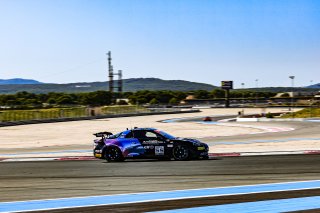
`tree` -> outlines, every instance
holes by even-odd
[[[120,100],[116,103],[119,105],[128,105],[128,103],[124,100]]]
[[[179,103],[179,101],[175,98],[171,98],[169,102],[169,104],[175,105]]]
[[[69,95],[64,95],[60,97],[57,99],[57,104],[72,104],[75,102],[71,99],[73,98]]]
[[[194,92],[195,98],[200,99],[208,99],[209,97],[209,92],[205,90],[198,90]]]
[[[291,96],[287,93],[284,93],[280,96],[283,98],[287,98]]]
[[[57,103],[56,99],[52,98],[49,98],[47,101],[48,104],[56,104]]]
[[[158,104],[160,102],[155,98],[153,98],[149,103],[152,105]]]
[[[111,93],[107,91],[97,91],[95,92],[85,93],[81,95],[81,103],[93,106],[97,106],[110,105],[111,103]]]
[[[211,97],[214,98],[224,98],[225,96],[225,91],[221,89],[217,89],[219,88],[212,90],[210,94]]]
[[[187,97],[187,93],[185,92],[178,91],[174,91],[173,94],[176,99],[180,101],[186,98]]]
[[[157,100],[161,103],[165,104],[169,103],[169,100],[174,97],[173,93],[170,91],[156,91],[158,92],[154,92],[154,94]]]

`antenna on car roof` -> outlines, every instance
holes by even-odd
[[[134,131],[133,130],[131,120],[130,122],[130,127],[131,129],[130,130],[132,134],[132,138],[134,138]]]

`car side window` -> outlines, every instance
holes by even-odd
[[[157,138],[157,135],[153,132],[148,131],[147,133],[146,131],[146,137],[149,138]]]
[[[140,130],[131,130],[126,136],[126,138],[145,138],[146,136],[145,137],[145,132]]]
[[[146,135],[145,131],[140,130],[136,130],[134,131],[133,132],[133,137],[135,138],[142,139],[140,138],[145,138],[146,136]]]
[[[133,138],[133,132],[131,131],[127,134],[126,134],[125,138]]]

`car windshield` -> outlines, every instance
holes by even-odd
[[[159,131],[157,130],[156,132],[168,139],[172,139],[177,138],[165,132],[161,131]]]

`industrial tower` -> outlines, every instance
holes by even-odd
[[[118,89],[118,91],[117,91],[119,94],[122,93],[123,89],[122,74],[122,70],[118,70],[118,73],[114,73],[113,68],[113,66],[111,62],[112,60],[111,56],[111,52],[110,50],[107,54],[108,58],[108,64],[109,82],[109,91],[112,95],[112,97],[114,93],[114,89]],[[114,76],[114,75],[118,75],[117,85],[115,87]]]

